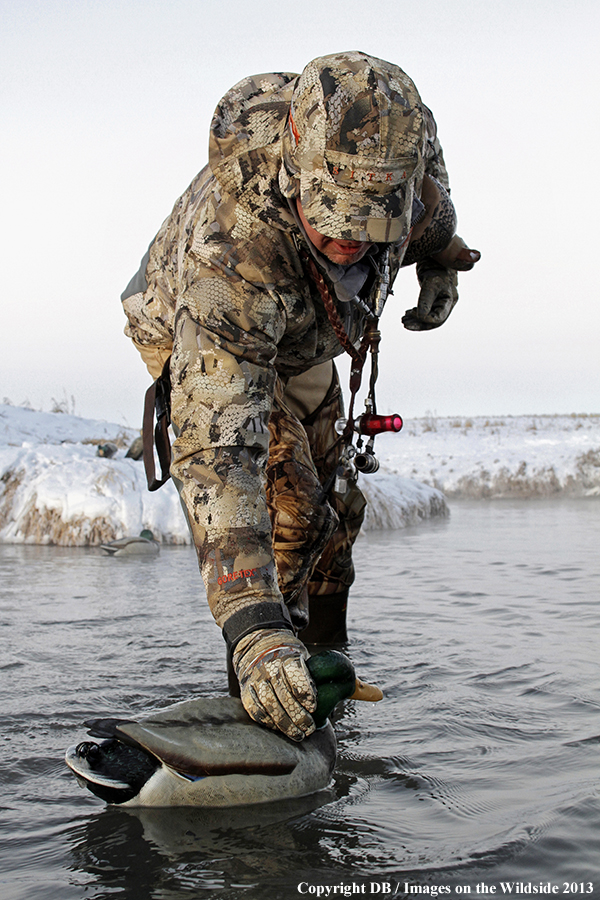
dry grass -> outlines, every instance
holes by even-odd
[[[15,495],[25,477],[25,473],[23,470],[15,472],[12,470],[7,470],[0,479],[3,486],[2,493],[0,497],[0,530],[4,528],[12,519],[13,504]]]
[[[44,508],[38,509],[36,505],[37,496],[33,495],[19,523],[19,532],[28,543],[43,544],[62,546],[91,546],[113,540],[117,537],[113,523],[101,517],[90,519],[82,516],[72,518],[65,522],[58,510]]]
[[[15,522],[15,536],[28,543],[64,546],[91,546],[114,539],[118,536],[113,523],[102,517],[91,519],[84,516],[74,517],[65,522],[59,509],[37,508],[37,494],[32,495],[17,522],[14,518],[14,506],[16,494],[26,479],[26,472],[22,470],[7,470],[0,480],[3,488],[0,497],[0,531]]]
[[[511,472],[508,468],[503,467],[493,474],[483,468],[477,473],[461,478],[453,490],[446,489],[447,496],[474,499],[509,498],[543,498],[557,495],[565,490],[552,466],[541,469],[529,470],[526,462],[522,461],[516,471]]]

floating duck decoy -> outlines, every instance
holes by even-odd
[[[104,458],[113,458],[117,454],[118,448],[116,444],[111,442],[109,442],[102,444],[98,444],[97,449],[97,456]]]
[[[142,436],[138,436],[133,441],[125,455],[125,458],[131,458],[137,461],[143,459],[143,440]]]
[[[146,555],[155,555],[159,553],[160,545],[155,541],[152,531],[148,529],[143,529],[138,537],[132,536],[126,537],[103,544],[99,547],[109,555],[119,557],[125,556]]]
[[[92,720],[85,722],[91,736],[106,739],[101,743],[86,741],[67,749],[65,760],[83,786],[108,803],[132,807],[160,807],[183,806],[228,807],[268,802],[311,794],[327,787],[336,761],[336,738],[328,717],[339,701],[346,698],[376,701],[383,697],[380,689],[357,680],[351,661],[338,651],[329,650],[309,658],[307,664],[318,690],[318,705],[313,717],[318,729],[299,744],[252,721],[237,698],[200,698],[175,704],[138,722],[113,718]]]

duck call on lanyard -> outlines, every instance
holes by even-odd
[[[335,428],[347,445],[342,457],[352,462],[357,471],[368,473],[376,472],[380,467],[374,453],[374,440],[376,435],[385,432],[399,432],[403,426],[402,418],[397,414],[381,416],[376,412],[375,387],[378,374],[378,355],[381,336],[377,326],[389,291],[389,248],[383,255],[380,281],[373,306],[374,312],[367,313],[367,322],[362,340],[358,349],[352,344],[341,320],[323,276],[318,270],[313,260],[306,253],[303,258],[309,273],[321,295],[329,320],[340,343],[352,359],[350,375],[350,400],[348,417],[337,420]],[[365,401],[365,413],[357,419],[353,418],[354,401],[361,384],[363,368],[368,351],[371,356],[371,371],[368,395]],[[340,465],[336,474],[336,490],[342,491],[345,480],[342,475],[344,465]],[[363,451],[363,435],[369,438]],[[353,437],[355,433],[359,436],[354,447]]]

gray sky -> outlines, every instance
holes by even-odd
[[[483,254],[477,269],[460,277],[460,302],[444,327],[425,335],[406,332],[399,323],[404,310],[416,304],[417,286],[413,269],[401,273],[383,317],[380,408],[407,416],[599,412],[600,316],[596,210],[599,191],[593,148],[599,145],[598,39],[600,14],[598,0],[380,0],[376,3],[273,0],[216,2],[201,0],[0,0],[2,137],[1,146],[3,340],[0,362],[0,396],[49,410],[54,400],[74,397],[76,413],[138,426],[149,376],[126,337],[119,297],[163,219],[207,158],[207,134],[212,112],[223,93],[243,76],[268,71],[300,71],[312,57],[355,48],[397,63],[412,77],[437,120],[459,218],[459,233]]]

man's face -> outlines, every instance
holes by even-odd
[[[297,208],[300,219],[310,240],[319,252],[331,261],[340,265],[349,265],[359,261],[373,245],[372,243],[346,240],[337,240],[323,235],[311,226],[305,216],[300,201],[297,199]]]

